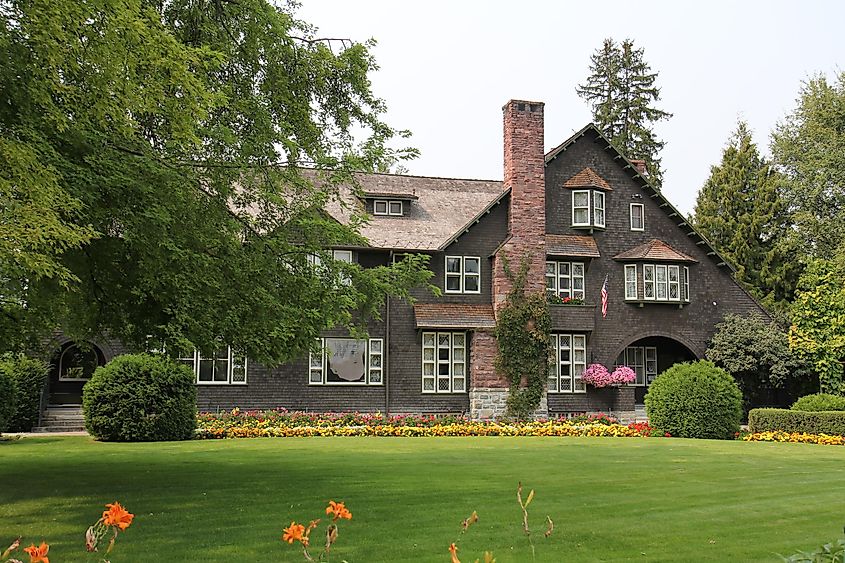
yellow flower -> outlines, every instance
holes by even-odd
[[[460,563],[460,561],[457,556],[457,553],[458,549],[455,543],[451,543],[449,547],[449,551],[451,556],[451,563]]]

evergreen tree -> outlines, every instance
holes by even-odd
[[[779,192],[779,176],[760,154],[746,123],[740,120],[723,152],[720,164],[711,167],[711,173],[698,195],[692,221],[696,227],[720,253],[735,266],[737,279],[770,305],[782,304],[791,299],[798,276],[798,266],[786,236],[790,222],[787,206]]]
[[[660,89],[655,86],[657,75],[644,60],[644,50],[635,48],[632,40],[628,39],[617,45],[612,38],[606,38],[601,47],[591,56],[590,73],[585,82],[576,88],[578,95],[590,103],[594,122],[620,151],[630,158],[640,158],[645,160],[652,183],[658,187],[662,185],[663,172],[659,155],[665,143],[657,138],[653,130],[653,123],[670,118],[672,114],[658,109],[654,104],[660,100]]]

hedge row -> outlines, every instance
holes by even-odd
[[[823,434],[830,435],[845,436],[845,412],[841,411],[813,412],[795,411],[784,409],[766,408],[752,409],[749,413],[749,431],[753,433],[776,431],[791,433]]]

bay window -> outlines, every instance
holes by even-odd
[[[574,190],[572,193],[572,227],[593,227],[604,228],[606,225],[606,198],[604,192],[597,190]]]
[[[585,293],[585,264],[581,262],[558,262],[548,261],[546,264],[546,289],[548,293],[562,298],[569,297],[575,299],[584,299]]]
[[[689,267],[669,264],[642,264],[642,277],[643,293],[642,300],[646,301],[683,303],[690,301],[690,274]],[[625,300],[638,300],[638,265],[625,265]]]

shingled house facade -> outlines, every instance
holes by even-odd
[[[642,164],[619,153],[592,124],[544,155],[543,103],[510,100],[504,107],[504,182],[361,173],[362,198],[348,194],[348,202],[373,216],[362,232],[370,246],[333,249],[335,259],[354,261],[365,267],[391,263],[409,251],[428,254],[439,296],[420,288],[413,305],[401,299],[387,299],[381,321],[371,322],[367,340],[353,340],[340,331],[326,333],[321,340],[322,352],[270,369],[225,350],[212,359],[197,354],[180,359],[196,371],[199,409],[276,408],[328,411],[378,411],[392,413],[465,413],[480,419],[502,414],[508,383],[494,370],[496,313],[504,303],[510,285],[502,270],[503,256],[513,263],[529,259],[528,291],[546,292],[570,303],[551,305],[553,350],[547,396],[541,411],[552,415],[597,411],[630,412],[642,401],[651,380],[674,363],[701,358],[718,322],[729,312],[742,314],[763,309],[733,280],[732,269],[650,182]],[[58,351],[50,384],[51,402],[73,402],[87,375],[79,365],[104,362],[120,350],[106,343],[96,343],[89,353],[67,343]],[[630,366],[638,374],[635,384],[623,388],[594,389],[581,381],[581,372],[592,362]],[[601,315],[600,290],[606,278],[608,294],[607,317]],[[347,211],[338,206],[327,211],[342,222]]]

